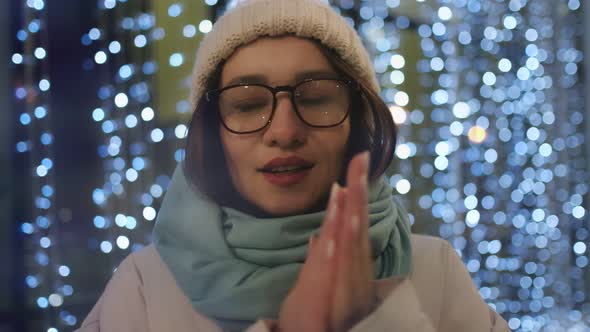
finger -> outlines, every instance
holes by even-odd
[[[372,256],[369,235],[369,227],[368,194],[368,181],[370,161],[370,154],[367,151],[359,156],[360,161],[358,183],[354,183],[353,185],[358,192],[359,202],[358,209],[358,213],[360,217],[359,237],[360,249],[359,253],[364,263],[372,263]],[[370,272],[372,276],[372,270]]]
[[[297,285],[308,288],[310,292],[309,296],[317,297],[317,302],[314,302],[315,305],[326,311],[326,319],[327,321],[332,295],[332,287],[335,266],[334,262],[335,244],[335,232],[336,228],[328,219],[337,217],[338,205],[338,187],[337,185],[332,188],[331,197],[328,206],[326,217],[323,223],[320,235],[311,237],[306,260],[301,270]]]
[[[330,224],[328,219],[334,217],[334,211],[338,211],[337,193],[339,189],[337,183],[332,187],[326,215],[322,224],[319,236],[313,235],[310,237],[307,251],[307,256],[300,272],[300,278],[308,282],[323,284],[327,282],[331,282],[332,269],[330,266],[335,249],[335,226]],[[320,289],[327,289],[325,287]]]
[[[360,218],[359,236],[360,250],[357,251],[358,256],[357,258],[360,264],[359,270],[360,284],[359,289],[362,289],[362,296],[359,296],[359,301],[363,301],[366,310],[369,311],[373,308],[375,294],[373,281],[374,277],[374,272],[371,246],[369,234],[369,229],[368,190],[368,181],[370,165],[370,154],[367,152],[362,158],[362,174],[359,180],[359,195],[361,203],[359,212]]]
[[[367,259],[363,253],[363,242],[369,241],[360,235],[361,219],[365,229],[367,224],[366,171],[367,153],[355,156],[348,165],[347,176],[346,215],[342,222],[337,239],[336,275],[333,316],[331,320],[335,329],[345,328],[366,305],[367,292],[371,285],[367,279]],[[369,233],[364,230],[364,234]]]
[[[332,239],[335,239],[337,230],[336,219],[336,213],[344,206],[339,201],[338,195],[342,188],[335,182],[332,186],[330,194],[330,197],[324,218],[321,225],[320,234],[320,239],[324,240],[329,237]]]
[[[303,268],[307,268],[311,265],[317,265],[321,266],[325,261],[327,259],[331,258],[335,249],[336,226],[334,220],[339,207],[338,200],[338,192],[340,188],[337,183],[334,183],[331,190],[330,197],[326,211],[326,214],[322,223],[320,233],[319,235],[312,235],[309,242],[306,263]]]
[[[348,199],[347,206],[349,209],[348,213],[352,216],[358,216],[359,220],[359,224],[358,243],[365,242],[363,241],[368,235],[368,181],[368,176],[369,152],[362,152],[364,153],[357,154],[351,161],[347,175],[347,186],[350,192]]]
[[[328,325],[331,314],[334,295],[336,275],[336,258],[338,254],[337,249],[337,238],[341,221],[344,216],[344,208],[346,201],[346,190],[336,185],[333,188],[329,205],[320,236],[314,238],[311,250],[311,254],[314,258],[310,266],[310,270],[315,270],[320,269],[324,271],[323,276],[321,281],[316,282],[317,287],[322,287],[324,290],[321,295],[323,296],[322,301],[323,306],[321,310],[325,310],[325,321]],[[314,294],[312,295],[315,299],[319,294]]]
[[[340,200],[341,204],[347,208],[341,209],[342,213],[342,217],[338,219],[338,231],[336,241],[335,272],[332,316],[330,320],[332,323],[331,329],[335,331],[339,331],[344,329],[352,313],[354,297],[353,288],[354,288],[353,281],[356,265],[353,258],[353,253],[356,247],[355,240],[357,230],[354,229],[350,221],[350,217],[348,205],[350,202],[350,189],[346,188],[341,191],[346,194],[341,195]]]
[[[312,282],[314,283],[321,284],[322,288],[327,284],[331,283],[334,266],[335,241],[331,240],[324,241],[319,237],[315,237],[315,238],[308,248],[308,254],[300,274],[303,282]]]
[[[295,285],[292,290],[301,303],[307,307],[305,311],[312,314],[307,318],[316,321],[319,325],[319,331],[327,331],[329,323],[333,293],[332,286],[333,274],[333,267],[329,259],[325,259],[324,251],[321,250],[319,245],[312,245],[312,250],[308,258],[302,269]],[[312,301],[303,299],[313,299]]]
[[[350,201],[348,204],[351,210],[349,214],[358,218],[358,231],[354,240],[356,246],[353,255],[354,268],[357,273],[354,274],[354,285],[353,290],[354,298],[362,302],[366,295],[366,288],[370,287],[369,281],[371,280],[372,271],[370,269],[368,254],[369,241],[368,236],[368,194],[367,181],[368,175],[369,153],[365,152],[355,156],[352,161],[347,180],[351,194],[349,196]]]
[[[323,248],[325,254],[335,251],[335,240],[337,228],[334,224],[335,214],[341,205],[342,204],[338,204],[338,191],[341,190],[340,186],[336,183],[334,183],[331,188],[330,197],[324,219],[321,226],[320,234],[313,234],[309,240],[307,257],[306,261],[311,260],[312,255],[317,260],[321,261],[319,258],[321,254],[320,252],[314,256],[311,254],[316,250],[322,251],[322,249],[315,249],[318,245]],[[330,247],[334,247],[334,249],[330,249]],[[306,266],[302,267],[306,269]]]
[[[318,237],[314,242],[310,236],[308,247],[308,254],[305,262],[302,267],[295,284],[281,306],[281,310],[279,316],[279,326],[288,326],[293,328],[298,331],[323,332],[328,331],[332,293],[330,286],[333,275],[330,259],[325,259],[318,244]],[[306,321],[296,320],[302,316],[307,317]]]
[[[310,236],[308,242],[308,247],[307,256],[309,256],[310,252],[311,252],[314,245],[314,240],[316,243],[320,235],[314,234]]]

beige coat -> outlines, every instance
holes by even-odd
[[[382,302],[376,310],[353,328],[350,332],[409,331],[471,332],[486,331],[509,331],[506,322],[483,301],[459,257],[449,244],[442,239],[426,236],[412,235],[413,269],[411,277],[392,291],[387,279],[375,282]],[[188,299],[178,287],[172,275],[159,256],[155,248],[151,245],[129,256],[122,262],[100,298],[78,331],[88,332],[133,331],[217,332],[222,330],[214,322],[193,309]],[[250,332],[269,332],[268,322],[260,320],[246,330]]]

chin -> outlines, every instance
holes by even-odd
[[[309,209],[309,204],[296,204],[298,203],[293,204],[289,199],[285,199],[280,201],[275,204],[263,204],[259,205],[262,210],[266,213],[273,216],[280,217],[301,214],[305,212],[305,211]]]

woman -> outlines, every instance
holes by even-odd
[[[391,198],[391,189],[382,175],[391,161],[395,144],[395,129],[386,105],[379,98],[379,88],[369,58],[356,32],[333,9],[315,0],[254,0],[243,2],[220,18],[199,47],[194,70],[192,100],[195,109],[187,141],[187,158],[176,171],[160,211],[154,231],[155,244],[131,255],[121,264],[96,305],[82,325],[80,331],[417,331],[507,331],[506,323],[482,301],[460,259],[446,241],[430,237],[411,235],[406,212]]]

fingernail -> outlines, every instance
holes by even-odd
[[[370,154],[369,151],[367,151],[363,153],[361,158],[363,167],[363,171],[361,175],[361,183],[363,184],[367,184],[367,180],[369,171],[370,158]]]
[[[359,217],[355,215],[356,216],[352,216],[350,221],[353,232],[356,234],[358,231],[360,223],[360,221]]]
[[[360,184],[364,187],[368,185],[368,174],[365,172],[363,172],[360,176]]]
[[[334,182],[332,185],[331,189],[330,198],[333,202],[336,202],[335,197],[337,195],[339,188],[339,186],[337,182]]]
[[[327,245],[326,252],[326,257],[328,258],[332,258],[334,255],[335,247],[335,243],[333,239],[330,239]]]
[[[328,215],[328,219],[329,221],[334,220],[337,209],[338,203],[337,197],[339,189],[340,189],[338,184],[336,183],[338,182],[334,182],[331,189],[330,198],[329,208]]]
[[[311,235],[308,240],[308,246],[310,249],[313,244],[313,237],[315,236]]]

